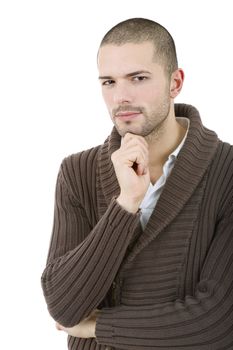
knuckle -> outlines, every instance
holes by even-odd
[[[111,156],[111,160],[114,161],[116,160],[119,152],[118,153],[118,149],[117,151],[113,152]]]
[[[114,161],[115,157],[114,152],[111,156],[111,161]]]

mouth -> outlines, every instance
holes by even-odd
[[[129,121],[134,119],[141,115],[141,112],[129,111],[123,111],[125,112],[121,111],[123,112],[117,112],[119,113],[115,114],[115,118],[116,118],[123,121]]]

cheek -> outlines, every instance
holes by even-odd
[[[145,91],[138,96],[138,99],[139,103],[150,106],[156,104],[157,100],[158,102],[160,98],[160,93],[157,91],[152,89],[147,91]]]
[[[144,101],[148,103],[150,103],[150,101],[154,101],[154,100],[158,99],[161,94],[161,88],[158,84],[154,83],[152,84],[145,84],[138,87],[139,88],[135,90],[135,95],[136,99],[143,102]]]
[[[148,90],[146,94],[145,93],[145,98],[148,102],[149,103],[153,103],[151,104],[158,102],[158,103],[160,102],[169,96],[169,92],[167,88],[168,87],[162,86],[157,86],[157,85]]]
[[[113,99],[110,93],[102,90],[102,94],[103,98],[104,101],[107,106],[111,106],[112,105],[112,101]]]
[[[112,120],[112,110],[114,107],[113,99],[111,95],[112,94],[107,93],[103,91],[102,90],[102,95],[105,105],[106,106],[109,113],[111,117]]]

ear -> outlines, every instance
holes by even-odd
[[[180,92],[182,88],[184,79],[184,74],[183,70],[179,68],[180,69],[178,69],[172,73],[171,79],[170,90],[170,97],[174,99]]]

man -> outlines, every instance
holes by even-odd
[[[215,349],[233,349],[233,149],[229,144],[221,142],[216,134],[203,126],[198,111],[190,105],[174,104],[174,99],[181,91],[185,73],[178,67],[174,42],[167,30],[155,22],[145,19],[136,18],[119,23],[106,34],[101,43],[98,55],[99,77],[105,102],[114,125],[113,131],[104,144],[66,158],[62,163],[57,182],[54,225],[47,265],[42,277],[42,285],[49,312],[56,321],[58,329],[68,332],[68,349]]]

